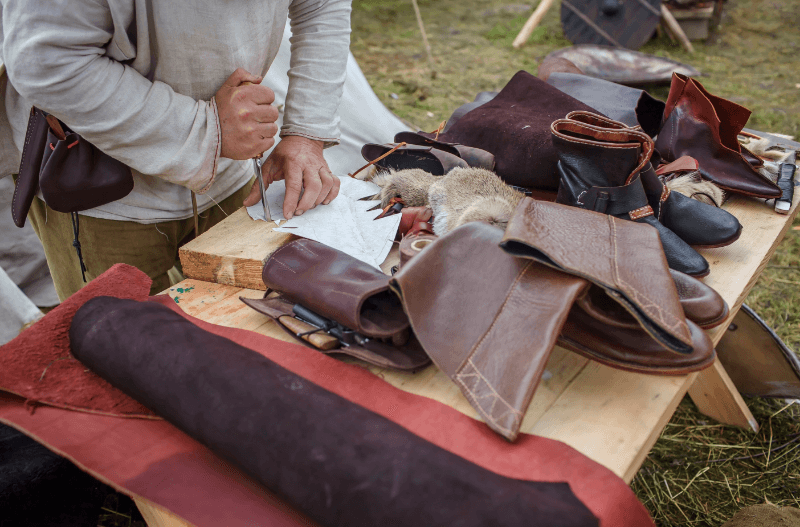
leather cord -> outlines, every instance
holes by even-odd
[[[85,284],[87,282],[85,274],[87,269],[83,260],[82,255],[81,245],[79,241],[79,220],[77,212],[71,212],[71,216],[74,238],[72,243],[73,247],[75,247],[79,261],[82,275],[82,279]]]

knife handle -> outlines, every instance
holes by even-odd
[[[788,212],[793,200],[794,188],[794,177],[796,169],[796,165],[788,163],[783,163],[779,165],[777,184],[781,191],[781,197],[776,200],[776,210],[781,213]],[[778,210],[780,202],[788,203],[788,207],[785,205],[781,207],[781,210]]]
[[[285,314],[279,318],[279,322],[296,335],[303,335],[299,337],[308,342],[316,348],[323,351],[327,351],[338,347],[340,343],[338,339],[326,333],[322,330],[305,322]],[[309,333],[317,329],[317,332]]]

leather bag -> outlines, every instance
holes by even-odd
[[[121,199],[132,191],[134,184],[130,168],[99,150],[53,116],[33,106],[30,114],[16,188],[12,203],[12,214],[15,225],[22,228],[34,197],[40,188],[45,202],[53,210],[65,213],[73,213],[97,207]]]

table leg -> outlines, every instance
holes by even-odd
[[[760,427],[719,360],[717,358],[712,366],[700,372],[688,392],[694,402],[702,413],[722,423],[751,429],[756,433]]]

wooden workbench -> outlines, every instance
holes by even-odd
[[[630,482],[683,397],[688,392],[702,412],[722,422],[757,430],[758,425],[719,362],[702,372],[683,376],[652,376],[616,370],[557,347],[547,364],[545,378],[539,386],[522,423],[521,431],[559,440],[568,444]],[[272,224],[251,221],[242,209],[180,250],[184,274],[190,277],[167,291],[188,314],[216,324],[250,330],[284,340],[291,340],[274,322],[248,308],[239,300],[240,296],[256,298],[264,295],[259,273],[264,260],[292,236],[271,232]],[[711,265],[711,274],[703,281],[719,292],[732,309],[728,321],[708,333],[716,345],[790,226],[800,200],[798,195],[788,216],[778,215],[758,200],[734,197],[724,206],[745,226],[740,240],[727,247],[701,251]],[[433,365],[418,373],[408,374],[372,367],[371,371],[399,389],[435,399],[477,419],[477,414],[455,385]],[[137,504],[150,527],[162,526],[179,527],[187,523],[149,502],[137,499]]]

